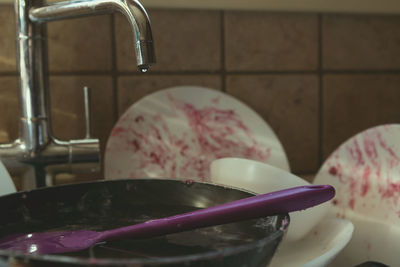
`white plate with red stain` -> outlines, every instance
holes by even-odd
[[[132,105],[118,121],[112,131],[107,143],[105,155],[105,179],[134,178],[168,178],[209,180],[209,164],[216,159],[226,157],[235,157],[246,158],[268,163],[285,170],[289,170],[288,160],[281,144],[270,126],[254,111],[243,103],[231,96],[216,90],[193,86],[181,86],[161,90],[152,94],[148,95]]]
[[[337,217],[349,219],[353,222],[355,229],[353,236],[349,244],[334,262],[336,266],[346,265],[351,266],[370,260],[384,263],[395,267],[400,261],[400,254],[397,249],[400,245],[400,125],[392,124],[375,127],[362,132],[351,138],[339,147],[325,162],[318,173],[314,181],[315,184],[332,184],[336,190],[336,196],[332,201],[334,208]]]

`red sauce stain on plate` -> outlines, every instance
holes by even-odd
[[[170,114],[152,113],[147,111],[142,114],[135,114],[134,118],[129,113],[121,118],[121,126],[114,128],[111,134],[118,142],[114,142],[112,147],[107,150],[113,149],[113,154],[118,154],[118,151],[130,151],[133,155],[129,173],[131,178],[152,177],[197,178],[204,180],[208,179],[209,165],[215,159],[232,156],[251,159],[266,162],[271,155],[271,148],[259,143],[246,125],[246,121],[233,110],[216,108],[213,104],[220,101],[219,97],[210,99],[210,107],[198,108],[191,104],[176,99],[171,95],[167,96]],[[181,126],[184,131],[175,131]]]
[[[400,218],[397,213],[399,209],[397,206],[400,198],[400,159],[398,150],[393,142],[393,136],[400,136],[399,126],[394,127],[380,126],[365,131],[352,138],[336,150],[328,159],[326,163],[326,172],[339,189],[335,200],[333,204],[343,209],[358,210],[366,209],[374,207],[384,209],[382,205],[386,205],[385,208],[390,207],[390,212]],[[364,203],[370,203],[368,206]]]

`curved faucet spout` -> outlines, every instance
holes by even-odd
[[[155,61],[155,54],[151,27],[149,18],[146,11],[139,1],[135,0],[81,0],[77,1],[66,1],[40,7],[32,7],[29,11],[29,17],[32,22],[39,23],[50,21],[73,18],[91,15],[95,15],[109,13],[116,11],[121,12],[127,18],[134,36],[134,43],[137,61],[137,65],[144,73]]]
[[[155,64],[155,53],[152,34],[150,23],[150,20],[144,8],[141,3],[135,0],[124,0],[120,10],[127,18],[131,26],[132,31],[135,32],[135,48],[137,60],[137,65],[142,72],[146,72],[150,65]],[[124,9],[125,6],[128,9]]]

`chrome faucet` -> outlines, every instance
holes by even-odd
[[[97,172],[100,168],[99,140],[92,137],[89,131],[90,127],[89,123],[88,97],[85,98],[86,137],[79,140],[61,141],[52,136],[49,103],[47,59],[47,47],[45,22],[91,15],[103,14],[118,11],[124,14],[130,23],[134,36],[134,42],[138,68],[145,73],[150,65],[155,62],[154,51],[150,22],[144,7],[136,0],[86,0],[61,2],[44,6],[43,0],[15,0],[17,55],[17,63],[19,72],[20,100],[20,114],[19,137],[10,144],[0,144],[0,157],[6,166],[11,175],[21,177],[23,189],[32,189],[38,187],[51,185],[55,174],[62,173]],[[89,93],[85,91],[85,96]]]

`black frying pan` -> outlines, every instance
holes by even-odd
[[[41,231],[75,229],[104,230],[145,221],[149,219],[169,216],[195,209],[208,207],[251,196],[251,193],[211,184],[194,182],[190,183],[175,180],[137,179],[102,181],[53,187],[18,193],[0,197],[0,238],[13,233],[25,233]],[[62,255],[26,255],[0,250],[0,265],[11,266],[17,263],[23,266],[83,266],[87,265],[106,266],[207,266],[266,266],[272,257],[288,226],[289,219],[288,214],[213,227],[155,238],[140,240],[122,240],[104,243],[84,251]]]

